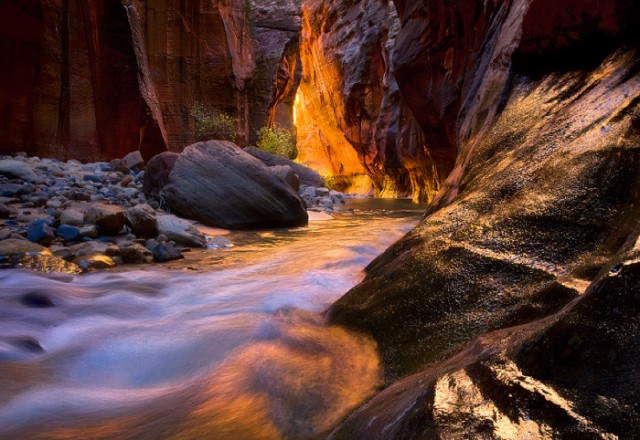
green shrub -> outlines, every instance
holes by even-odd
[[[291,159],[295,159],[297,155],[296,141],[292,133],[288,129],[277,127],[263,127],[257,132],[258,140],[256,143],[256,147],[268,152]]]
[[[194,135],[197,141],[202,141],[212,139],[219,139],[236,142],[237,138],[237,133],[238,119],[235,117],[223,112],[212,112],[207,109],[201,104],[196,102],[191,107],[190,114],[194,122]]]

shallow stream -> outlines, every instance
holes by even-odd
[[[327,221],[312,221],[307,228],[227,234],[235,247],[191,252],[182,262],[76,276],[39,274],[14,270],[0,271],[0,438],[107,438],[244,439],[313,438],[322,436],[380,385],[381,372],[374,342],[365,336],[334,326],[326,326],[321,312],[362,279],[364,266],[417,223],[423,208],[401,200],[353,200],[354,214]]]

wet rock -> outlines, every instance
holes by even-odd
[[[82,256],[98,254],[106,254],[110,244],[99,241],[89,241],[70,246],[70,247],[76,256]]]
[[[14,197],[18,196],[18,192],[22,189],[22,185],[18,184],[6,183],[2,184],[0,184],[0,196],[3,197]]]
[[[81,239],[80,231],[77,227],[65,224],[63,224],[57,228],[56,235],[66,241],[77,241]]]
[[[91,225],[87,225],[79,228],[80,237],[84,239],[95,239],[99,237],[99,233],[96,227]]]
[[[11,212],[11,211],[8,206],[2,203],[0,203],[0,219],[6,219],[10,218]]]
[[[122,187],[126,187],[127,186],[133,182],[133,178],[129,175],[126,175],[122,180],[120,184]]]
[[[232,143],[224,141],[210,141],[195,144],[186,148],[179,157],[169,177],[169,184],[162,189],[161,194],[172,209],[184,216],[201,222],[209,226],[238,229],[285,227],[305,225],[308,220],[304,203],[294,190],[271,173],[264,164]]]
[[[55,305],[49,296],[43,293],[39,292],[32,292],[25,294],[20,297],[20,303],[29,307],[40,308],[45,308],[54,307]]]
[[[6,257],[12,257],[27,253],[49,253],[49,251],[44,247],[36,243],[23,239],[9,238],[4,240],[0,241],[0,255]]]
[[[312,169],[303,165],[280,156],[252,147],[248,147],[243,150],[257,158],[269,167],[278,166],[289,166],[298,177],[300,184],[304,186],[321,187],[325,184],[324,178],[318,173]]]
[[[62,211],[62,212],[59,218],[59,222],[64,225],[79,226],[83,225],[84,221],[84,214],[81,212],[74,209],[66,209]]]
[[[41,244],[47,246],[51,244],[55,237],[56,233],[55,229],[51,227],[51,221],[46,219],[40,219],[32,221],[29,225],[27,239],[30,241]]]
[[[130,170],[124,165],[122,159],[117,158],[110,161],[110,168],[112,171],[119,172],[125,174],[129,173]]]
[[[99,232],[107,234],[120,232],[123,228],[125,224],[126,218],[124,209],[117,206],[102,204],[94,204],[84,215],[84,223],[95,224],[97,227]]]
[[[48,208],[58,209],[61,208],[62,204],[62,202],[58,200],[48,200],[45,205]]]
[[[74,264],[52,255],[49,253],[28,253],[12,258],[13,267],[17,267],[34,271],[50,273],[51,272],[57,272],[73,274],[81,273],[81,269]]]
[[[164,186],[166,186],[169,181],[169,176],[179,155],[178,153],[170,152],[164,152],[153,157],[147,164],[144,177],[143,190],[146,194],[153,195],[157,195]]]
[[[105,255],[97,254],[89,254],[76,257],[72,262],[79,267],[84,271],[89,271],[93,270],[106,269],[116,267],[116,263],[109,257]]]
[[[173,245],[167,242],[157,242],[151,244],[150,249],[152,253],[153,257],[156,262],[163,262],[175,260],[182,259],[184,258],[183,254],[178,251]]]
[[[85,181],[98,183],[102,183],[102,179],[98,176],[94,174],[86,174],[83,176],[83,180]]]
[[[219,249],[223,248],[226,249],[234,247],[233,243],[228,239],[225,237],[221,236],[217,236],[215,237],[211,237],[207,242],[207,248],[212,249]]]
[[[156,217],[158,233],[163,235],[179,244],[194,247],[203,247],[206,242],[205,236],[198,231],[190,222],[172,215],[160,215]]]
[[[137,243],[129,242],[122,242],[117,245],[120,251],[120,256],[125,264],[149,264],[153,262],[154,258],[152,252],[143,246]]]
[[[23,336],[19,337],[11,338],[10,343],[16,347],[22,350],[33,353],[43,353],[44,349],[38,340],[32,337],[28,336]]]
[[[316,195],[319,197],[325,197],[330,196],[330,190],[326,188],[322,187],[318,187],[320,188],[316,188]]]
[[[49,250],[53,255],[66,261],[71,261],[75,258],[75,254],[73,250],[69,247],[56,245],[49,246]]]
[[[131,208],[126,211],[127,224],[136,235],[143,236],[151,236],[156,234],[157,230],[156,211],[148,205],[144,204],[138,205]]]

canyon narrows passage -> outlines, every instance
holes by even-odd
[[[162,266],[144,270],[95,273],[79,277],[11,271],[0,272],[0,358],[0,437],[33,438],[59,437],[126,438],[205,438],[213,432],[217,438],[295,438],[315,436],[332,428],[351,409],[372,393],[382,378],[374,341],[336,326],[326,327],[321,312],[362,278],[361,268],[418,222],[420,208],[403,201],[380,201],[376,210],[365,209],[374,201],[358,200],[362,208],[352,217],[312,223],[308,228],[275,231],[234,233],[235,248],[195,252],[187,261],[168,268]],[[26,305],[35,295],[48,298],[50,307]]]

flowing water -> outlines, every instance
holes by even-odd
[[[234,233],[227,236],[236,246],[232,248],[192,252],[181,262],[79,276],[39,274],[13,270],[0,272],[0,438],[106,438],[244,439],[313,438],[322,436],[354,407],[368,397],[380,383],[381,373],[374,342],[366,336],[324,323],[322,312],[362,278],[365,265],[418,222],[422,208],[403,201],[355,200],[355,213],[329,221],[313,221],[308,227],[288,230]]]

